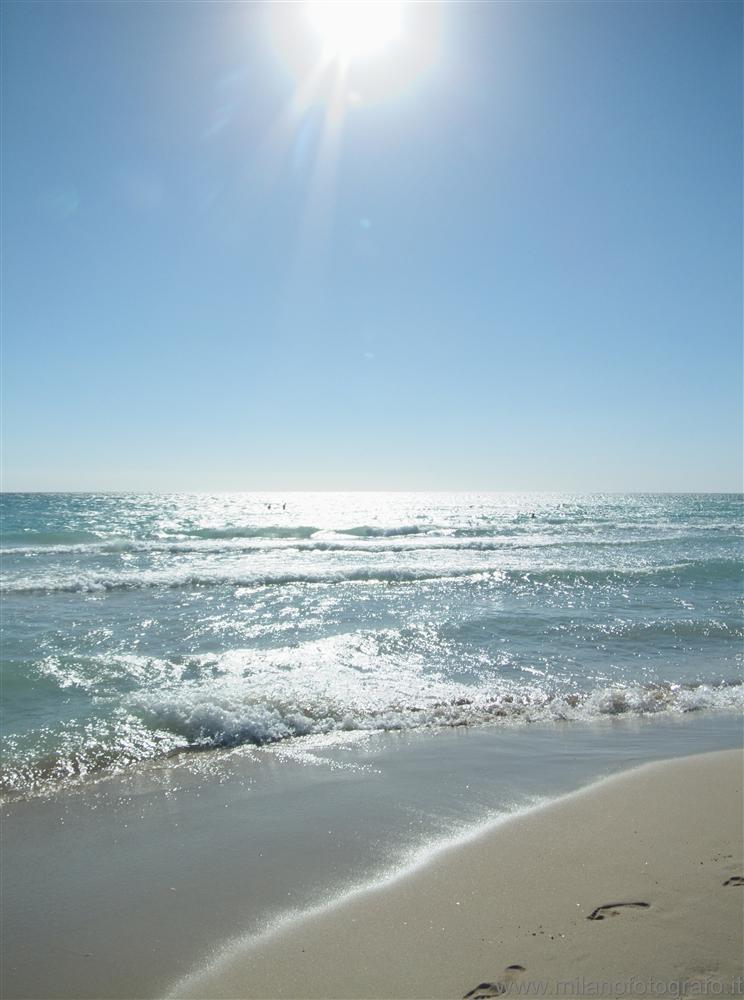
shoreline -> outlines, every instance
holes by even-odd
[[[268,928],[297,918],[380,884],[381,878],[402,886],[413,864],[447,855],[453,844],[469,843],[484,827],[645,762],[742,747],[741,718],[701,713],[678,718],[625,718],[568,726],[492,727],[422,733],[370,734],[348,746],[331,741],[304,749],[279,745],[256,752],[198,755],[53,794],[3,804],[2,995],[20,999],[56,998],[114,1000],[162,997],[214,965],[215,956],[239,952]]]
[[[484,998],[512,992],[544,996],[744,995],[742,848],[742,781],[744,758],[739,750],[727,750],[644,764],[475,830],[383,882],[357,889],[317,910],[285,920],[241,945],[232,945],[207,968],[174,984],[168,997],[401,997]]]
[[[549,727],[598,728],[616,726],[637,727],[651,725],[670,726],[681,725],[700,717],[730,721],[742,717],[736,706],[680,711],[667,710],[655,712],[628,710],[574,718],[516,717],[505,720],[493,719],[464,724],[423,725],[415,727],[346,730],[340,729],[294,736],[260,743],[247,742],[230,745],[179,747],[155,756],[144,757],[122,766],[111,766],[56,778],[28,786],[0,785],[0,811],[26,802],[61,800],[68,796],[95,794],[97,790],[109,784],[147,782],[149,777],[177,769],[198,771],[198,761],[212,761],[216,770],[236,755],[243,755],[257,762],[264,753],[275,753],[290,758],[301,758],[330,750],[354,750],[355,744],[369,739],[428,738],[460,731],[469,733],[493,730],[509,733]],[[724,688],[741,686],[739,681],[719,685]]]

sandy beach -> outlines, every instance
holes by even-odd
[[[412,905],[423,898],[427,912],[414,937],[422,968],[437,968],[428,951],[447,941],[448,970],[457,972],[460,954],[468,981],[454,997],[491,978],[508,964],[526,964],[519,937],[512,949],[506,936],[521,924],[528,944],[548,944],[556,927],[535,913],[553,897],[560,905],[564,892],[557,884],[559,838],[534,826],[535,843],[508,873],[483,859],[485,896],[465,892],[468,862],[477,846],[544,815],[534,807],[566,796],[647,763],[741,747],[740,718],[694,712],[676,720],[624,720],[572,726],[489,727],[415,734],[373,734],[356,742],[310,740],[304,749],[284,746],[194,755],[43,796],[6,802],[2,807],[3,855],[1,996],[9,998],[109,998],[246,995],[252,987],[240,961],[277,942],[277,975],[269,969],[254,991],[276,996],[284,984],[299,997],[312,987],[304,965],[296,979],[279,937],[266,937],[267,930],[306,931],[353,907],[380,906],[379,938],[395,929],[395,945],[386,954],[413,961],[412,982],[416,983],[416,948],[397,931],[387,909],[410,884]],[[365,933],[352,936],[338,979],[338,992],[380,989],[374,940]],[[612,882],[605,900],[602,883],[574,899],[592,907],[621,899],[609,891],[635,884],[624,877]],[[439,879],[462,857],[466,873],[451,869],[455,907],[439,901]],[[680,802],[705,802],[691,778],[684,778]],[[356,985],[344,979],[344,968],[359,958]],[[473,936],[461,920],[472,918],[486,928]],[[403,978],[391,983],[390,993],[409,989]],[[467,956],[473,944],[486,949],[479,960]],[[323,996],[326,986],[319,964],[316,992]],[[364,942],[369,940],[373,955],[365,968]],[[581,824],[591,848],[594,828]],[[601,830],[597,848],[613,839]],[[656,911],[639,914],[648,926]],[[430,876],[433,887],[415,888]]]
[[[744,992],[744,869],[742,865],[742,753],[722,751],[641,766],[496,825],[470,841],[437,853],[422,867],[377,890],[373,888],[306,918],[284,925],[219,957],[209,970],[176,985],[173,997],[400,997],[483,998],[511,992],[551,996],[620,996],[735,995]]]

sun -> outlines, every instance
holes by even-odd
[[[370,2],[363,0],[312,0],[306,4],[309,23],[320,39],[327,57],[345,61],[367,56],[385,50],[396,42],[402,34],[403,20],[402,4],[385,0]]]
[[[268,36],[280,68],[294,79],[294,90],[288,110],[293,115],[304,114],[309,108],[324,106],[338,116],[343,105],[345,114],[413,92],[438,65],[443,49],[447,4],[442,0],[300,0],[292,2],[278,1],[264,5]]]

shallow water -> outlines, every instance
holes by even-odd
[[[743,711],[741,495],[363,494],[86,495],[7,494],[3,498],[3,578],[4,790],[23,794],[182,751],[296,739],[307,735],[560,720],[583,720],[618,714],[681,714],[694,710]]]

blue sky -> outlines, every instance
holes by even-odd
[[[282,17],[292,21],[312,63],[318,39],[305,32],[302,4],[3,3],[3,215],[4,489],[413,489],[740,490],[742,474],[742,5],[738,3],[456,3],[422,9],[394,47],[350,68],[336,143],[328,149],[322,138],[332,112],[324,91],[291,112],[303,76],[282,50]],[[377,92],[413,50],[413,35],[438,24],[437,58],[383,97]]]

